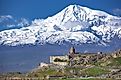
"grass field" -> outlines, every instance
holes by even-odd
[[[91,67],[93,68],[88,68],[84,70],[83,70],[80,72],[84,75],[93,76],[97,76],[108,73],[109,71],[101,68],[99,67]]]
[[[85,79],[87,78],[83,79],[55,79],[58,80],[114,80],[112,79],[105,79],[93,78]]]

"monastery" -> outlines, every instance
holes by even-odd
[[[103,52],[91,53],[82,53],[76,52],[75,48],[73,47],[71,47],[68,53],[66,54],[68,55],[62,55],[58,56],[60,55],[54,56],[50,56],[50,64],[42,63],[41,62],[41,67],[45,66],[54,65],[52,64],[62,66],[68,66],[66,65],[70,66],[81,65],[84,66],[82,65],[87,65],[98,62],[99,61],[104,61],[104,63],[107,59],[120,57],[121,55],[121,50],[119,50],[111,54],[101,53]]]

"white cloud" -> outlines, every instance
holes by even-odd
[[[8,18],[14,18],[10,15],[3,15],[5,16],[0,16],[0,18],[5,18],[3,19]]]
[[[120,16],[121,16],[121,8],[116,8],[118,9],[114,9],[113,12],[115,15]]]
[[[19,24],[18,22],[17,26],[25,27],[29,25],[29,21],[27,19],[23,18],[21,18]]]
[[[0,16],[0,22],[4,21],[5,20],[11,19],[14,18],[10,15],[3,15],[5,16]]]
[[[25,27],[29,26],[29,21],[27,19],[23,18],[19,19],[15,19],[13,16],[9,15],[2,15],[4,16],[0,16],[0,26],[6,28],[12,28],[12,27],[16,28]]]
[[[11,28],[16,26],[12,24],[11,25],[7,25],[7,27]]]

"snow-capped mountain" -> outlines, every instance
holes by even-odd
[[[63,10],[57,14],[51,17],[49,17],[46,19],[35,19],[30,26],[18,29],[14,29],[6,30],[0,32],[0,44],[3,45],[9,45],[14,46],[18,45],[31,44],[47,44],[45,43],[54,44],[64,44],[68,43],[75,44],[88,44],[95,43],[99,45],[107,45],[107,44],[112,41],[110,40],[116,36],[120,39],[121,37],[121,17],[113,16],[103,11],[95,10],[89,9],[91,8],[84,7],[77,5],[70,5]]]

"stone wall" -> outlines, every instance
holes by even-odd
[[[50,63],[60,65],[67,65],[69,63],[67,61],[69,60],[67,55],[63,55],[65,56],[50,56]],[[60,62],[62,61],[55,62],[55,58],[56,60],[57,58],[61,60],[65,60],[65,62]]]

